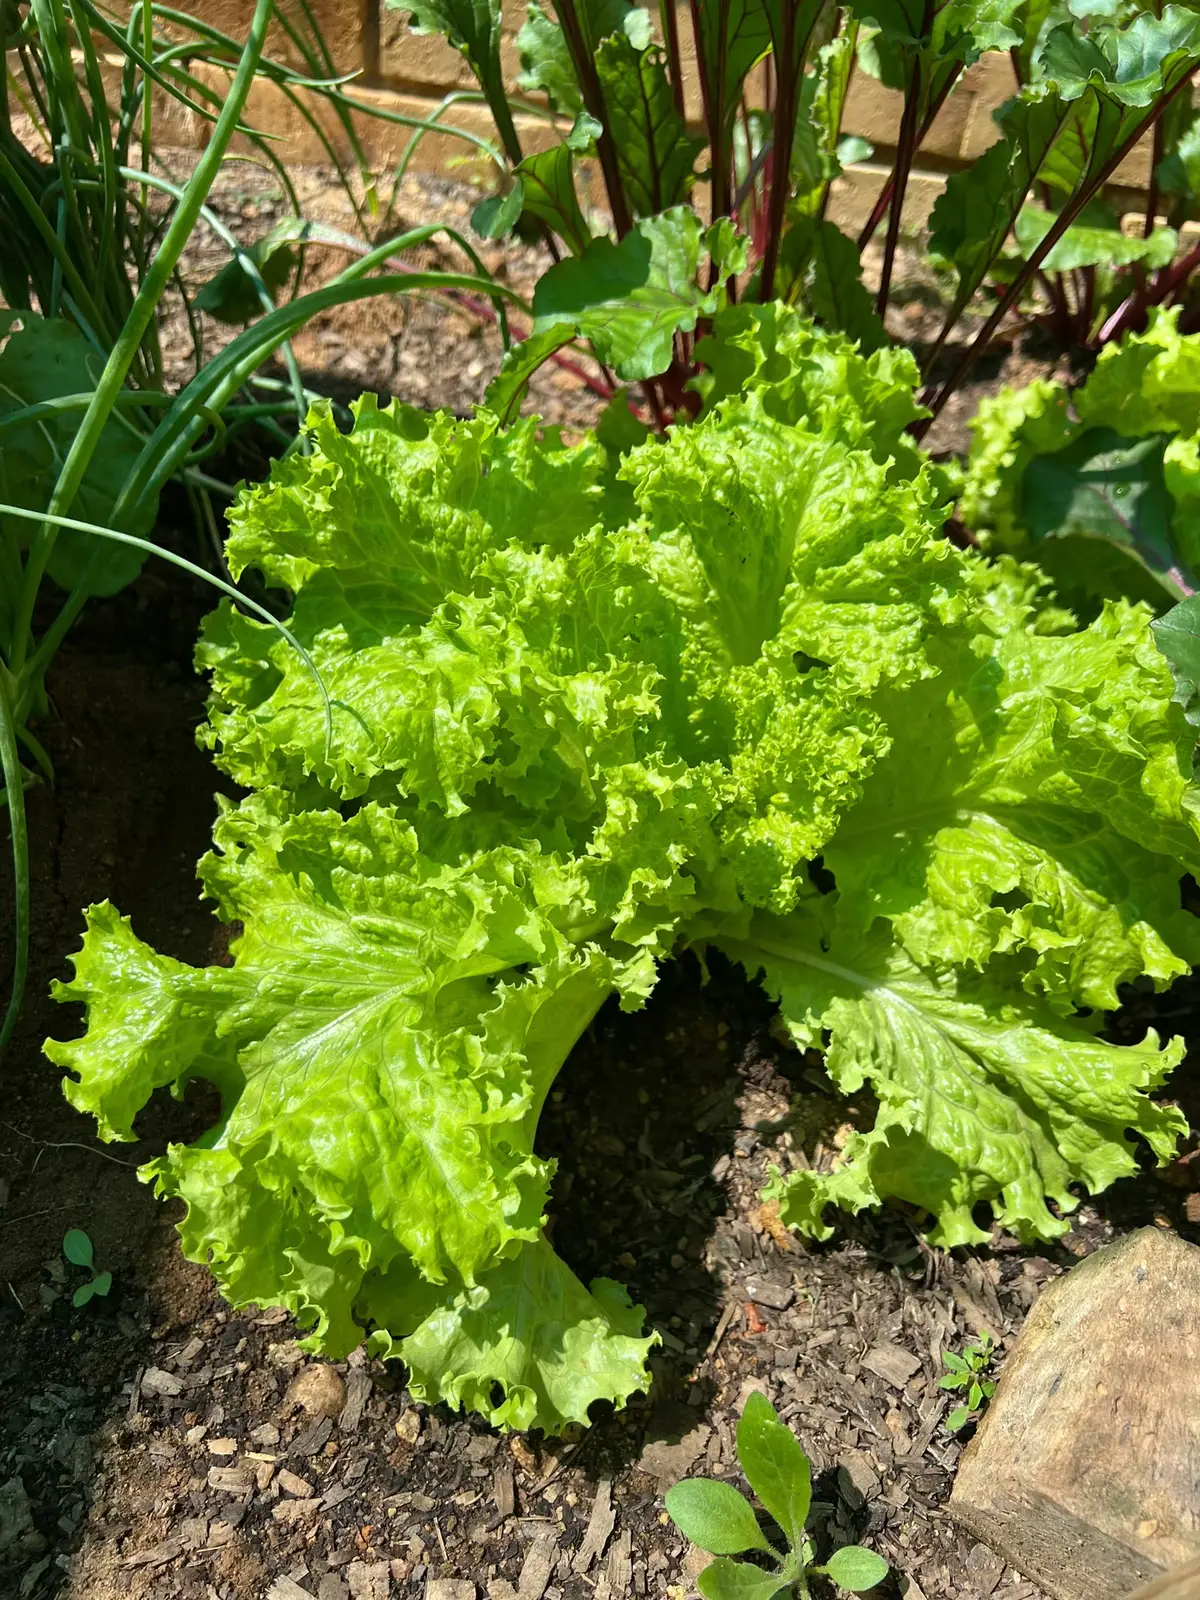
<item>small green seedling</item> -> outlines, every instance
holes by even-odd
[[[749,1395],[737,1427],[737,1452],[740,1465],[753,1491],[784,1533],[788,1548],[785,1556],[765,1538],[751,1504],[728,1483],[705,1479],[687,1479],[673,1487],[666,1496],[666,1509],[681,1532],[697,1547],[718,1557],[701,1572],[697,1585],[707,1600],[767,1600],[787,1594],[808,1600],[810,1577],[823,1574],[844,1590],[861,1594],[885,1579],[890,1568],[877,1554],[858,1546],[844,1546],[834,1552],[823,1566],[814,1564],[815,1545],[804,1529],[811,1502],[811,1466],[795,1436],[779,1419],[769,1401],[759,1393]],[[729,1556],[760,1550],[777,1561],[773,1571]]]
[[[981,1375],[993,1359],[994,1347],[990,1338],[984,1334],[975,1344],[966,1347],[961,1356],[947,1351],[942,1357],[946,1371],[939,1380],[939,1387],[945,1390],[966,1389],[966,1401],[953,1409],[945,1419],[945,1427],[952,1432],[960,1431],[970,1420],[975,1419],[986,1402],[995,1394],[996,1382]]]
[[[83,1267],[92,1273],[91,1279],[78,1286],[73,1295],[73,1305],[78,1308],[86,1304],[94,1297],[108,1295],[112,1282],[112,1274],[108,1271],[96,1273],[94,1263],[93,1245],[88,1235],[82,1229],[72,1228],[64,1234],[62,1252],[67,1261],[76,1266]]]

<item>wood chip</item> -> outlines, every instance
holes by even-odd
[[[610,1549],[606,1572],[607,1584],[613,1596],[624,1597],[628,1595],[632,1581],[632,1535],[630,1529],[624,1529]]]
[[[658,1480],[660,1491],[665,1491],[686,1476],[689,1468],[705,1448],[712,1430],[707,1424],[697,1424],[687,1430],[682,1437],[673,1442],[667,1439],[651,1440],[644,1448],[637,1464],[640,1469]]]
[[[330,1417],[324,1415],[301,1432],[292,1443],[287,1453],[302,1456],[312,1456],[322,1450],[331,1437],[334,1423]]]
[[[321,1507],[321,1502],[315,1498],[305,1499],[292,1498],[279,1500],[272,1508],[272,1518],[281,1523],[298,1523],[316,1515]]]
[[[250,1492],[255,1487],[255,1478],[252,1470],[248,1464],[242,1463],[232,1467],[213,1467],[209,1469],[207,1480],[209,1487],[225,1493],[242,1494]]]
[[[184,1552],[184,1538],[179,1534],[173,1534],[154,1546],[122,1558],[122,1565],[126,1567],[149,1566],[161,1565],[174,1559]]]
[[[968,1325],[975,1334],[988,1336],[995,1345],[1002,1345],[1004,1341],[1003,1333],[998,1324],[998,1320],[992,1316],[977,1296],[963,1284],[955,1283],[952,1287],[953,1296]]]
[[[778,1311],[788,1310],[794,1299],[794,1288],[778,1281],[757,1277],[748,1277],[745,1282],[746,1294],[753,1303]]]
[[[193,1336],[185,1345],[176,1359],[176,1365],[185,1368],[190,1367],[196,1359],[203,1352],[206,1342],[197,1336]]]
[[[353,1433],[359,1427],[366,1404],[373,1387],[371,1377],[362,1369],[353,1369],[348,1373],[345,1385],[345,1403],[338,1420],[339,1429],[343,1433]]]
[[[902,1388],[922,1369],[920,1360],[902,1347],[889,1343],[881,1343],[870,1349],[862,1359],[862,1365],[885,1382],[897,1388]]]
[[[557,1558],[558,1537],[556,1532],[547,1532],[536,1539],[527,1553],[518,1580],[518,1600],[541,1600],[555,1566]]]
[[[574,1559],[573,1570],[577,1573],[586,1574],[594,1562],[601,1558],[614,1528],[616,1515],[611,1496],[611,1481],[606,1479],[599,1481],[587,1528],[581,1545]]]
[[[503,1521],[514,1513],[515,1506],[515,1488],[514,1473],[510,1464],[504,1464],[496,1471],[493,1481],[493,1494],[498,1521]]]
[[[969,1552],[966,1561],[966,1570],[984,1599],[992,1594],[999,1584],[1005,1569],[1005,1562],[981,1542],[977,1542]]]
[[[294,1498],[309,1499],[314,1493],[313,1485],[308,1481],[300,1477],[286,1468],[279,1470],[278,1481],[281,1490]]]
[[[232,1457],[236,1455],[238,1450],[237,1440],[230,1438],[209,1439],[207,1447],[210,1454],[220,1457]]]
[[[184,1385],[182,1380],[176,1375],[158,1367],[152,1366],[147,1368],[142,1376],[140,1384],[140,1392],[145,1395],[156,1395],[166,1397],[175,1397],[182,1393]]]

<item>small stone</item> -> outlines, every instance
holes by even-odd
[[[182,1393],[184,1385],[179,1377],[160,1368],[152,1366],[147,1368],[141,1379],[141,1392],[145,1395],[156,1395],[166,1397],[174,1397]]]
[[[354,1560],[346,1569],[346,1578],[352,1600],[389,1600],[390,1590],[390,1576],[388,1561],[368,1562]]]
[[[460,1579],[436,1579],[430,1578],[427,1582],[425,1593],[425,1600],[477,1600],[477,1590],[473,1581]]]
[[[269,1449],[277,1446],[280,1440],[280,1430],[274,1423],[265,1423],[252,1430],[250,1434],[251,1441],[263,1449]]]
[[[229,1438],[219,1438],[208,1441],[208,1450],[211,1455],[222,1457],[231,1457],[237,1454],[238,1446],[236,1440]]]
[[[311,1416],[333,1418],[340,1416],[346,1401],[346,1386],[340,1375],[328,1364],[312,1364],[297,1374],[288,1387],[284,1401],[285,1411],[302,1409]]]
[[[312,1592],[288,1577],[281,1575],[275,1579],[267,1593],[266,1600],[313,1600]]]
[[[257,1462],[254,1469],[256,1486],[260,1492],[265,1492],[271,1484],[275,1470],[274,1462]]]
[[[349,1592],[343,1580],[335,1573],[329,1572],[322,1577],[318,1590],[317,1600],[349,1600]]]
[[[207,1425],[197,1424],[186,1431],[184,1438],[185,1445],[194,1446],[204,1441],[208,1430]]]
[[[314,1492],[313,1485],[286,1468],[279,1470],[278,1479],[279,1486],[282,1491],[294,1497],[306,1499],[312,1496]]]

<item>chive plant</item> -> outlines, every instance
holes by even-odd
[[[0,497],[0,770],[10,823],[15,890],[15,943],[10,995],[0,1031],[2,1049],[15,1026],[27,972],[30,909],[24,795],[30,782],[53,771],[29,721],[45,708],[44,679],[52,658],[88,598],[120,589],[153,551],[228,591],[230,586],[151,541],[160,491],[172,477],[204,492],[215,484],[200,465],[232,428],[294,408],[301,424],[308,399],[292,361],[288,397],[256,384],[257,372],[317,313],[379,293],[456,293],[492,303],[507,348],[507,304],[520,298],[488,277],[474,247],[454,230],[430,224],[370,243],[292,218],[292,239],[347,248],[357,259],[320,290],[299,293],[299,259],[279,305],[264,252],[242,248],[206,203],[235,133],[253,137],[299,211],[294,187],[272,145],[241,122],[248,91],[264,75],[292,98],[322,136],[349,195],[367,168],[349,116],[357,104],[338,80],[305,0],[297,5],[307,32],[270,0],[256,0],[246,39],[240,42],[165,6],[135,4],[123,32],[87,0],[0,0],[0,36],[14,61],[0,120],[0,227],[10,245],[0,263]],[[181,255],[198,225],[212,227],[229,247],[238,279],[260,316],[211,357],[179,272]],[[213,124],[192,176],[179,186],[155,170],[152,87],[163,89]],[[165,391],[158,331],[159,311],[171,286],[182,295],[193,334],[194,373],[176,395]],[[468,271],[419,271],[401,258],[441,233],[463,249]],[[353,166],[343,164],[305,96],[323,96],[342,120]],[[308,76],[263,56],[274,16],[300,50]],[[368,184],[355,204],[364,235],[390,223],[398,175],[385,207]],[[96,39],[117,46],[123,59],[119,99],[109,102]],[[229,89],[220,97],[196,74],[197,58],[229,67]],[[48,581],[61,597],[40,633],[34,620]],[[384,113],[411,127],[414,142],[439,121]],[[183,45],[163,30],[185,24],[193,30]],[[276,430],[285,447],[301,437]],[[500,155],[475,134],[468,141]]]

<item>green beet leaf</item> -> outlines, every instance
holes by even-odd
[[[676,1484],[666,1495],[666,1507],[674,1522],[691,1542],[707,1552],[718,1555],[732,1555],[755,1549],[767,1550],[771,1547],[760,1529],[751,1505],[729,1484],[711,1479],[689,1479]]]
[[[0,421],[10,424],[0,435],[0,502],[35,511],[45,509],[104,364],[81,330],[63,318],[44,319],[31,311],[0,311]],[[146,560],[145,552],[74,530],[59,530],[47,570],[56,584],[69,591],[78,585],[94,596],[113,595],[136,578]],[[134,413],[122,407],[109,419],[77,493],[71,513],[80,520],[112,527],[113,508],[139,457],[144,435],[133,420]],[[84,397],[77,407],[19,421],[18,414],[31,407],[78,396]],[[141,514],[116,530],[144,537],[151,531],[158,506],[156,500]],[[18,548],[27,544],[33,524],[13,519],[9,533]]]
[[[1086,619],[1108,598],[1144,599],[1159,613],[1196,582],[1200,567],[1200,337],[1178,333],[1179,310],[1155,313],[1146,331],[1105,349],[1088,379],[1068,397],[1065,387],[1041,379],[1019,391],[1006,390],[980,404],[960,509],[961,518],[992,547],[1037,559],[1053,579],[1065,603]]]
[[[845,1546],[834,1552],[824,1570],[841,1587],[855,1593],[865,1592],[879,1584],[887,1577],[889,1569],[887,1563],[875,1553],[859,1546]]]
[[[677,206],[640,222],[618,245],[605,238],[594,239],[577,258],[561,261],[539,279],[534,295],[534,336],[556,327],[590,340],[598,358],[613,367],[620,378],[631,382],[659,375],[670,365],[674,334],[693,330],[700,315],[711,315],[721,301],[720,287],[732,272],[744,268],[744,241],[740,257],[726,243],[726,231],[716,224],[707,234],[691,208]],[[702,290],[696,282],[702,247],[708,248],[717,272],[714,288]]]
[[[230,325],[247,323],[265,311],[258,285],[239,255],[226,264],[197,294],[194,305]],[[297,266],[298,257],[295,246],[302,243],[311,231],[310,224],[297,216],[283,220],[260,239],[245,247],[244,254],[256,270],[272,303]]]
[[[792,1431],[781,1423],[769,1401],[762,1394],[752,1393],[748,1398],[737,1427],[737,1452],[739,1461],[752,1489],[782,1529],[793,1549],[800,1547],[811,1500],[811,1479],[809,1462]]]
[[[1035,457],[1027,466],[1020,490],[1021,513],[1034,539],[1080,537],[1107,540],[1132,552],[1163,580],[1164,586],[1172,587],[1172,573],[1178,558],[1172,544],[1173,503],[1165,483],[1164,460],[1167,438],[1161,434],[1130,441],[1109,428],[1091,428],[1057,453]]]

